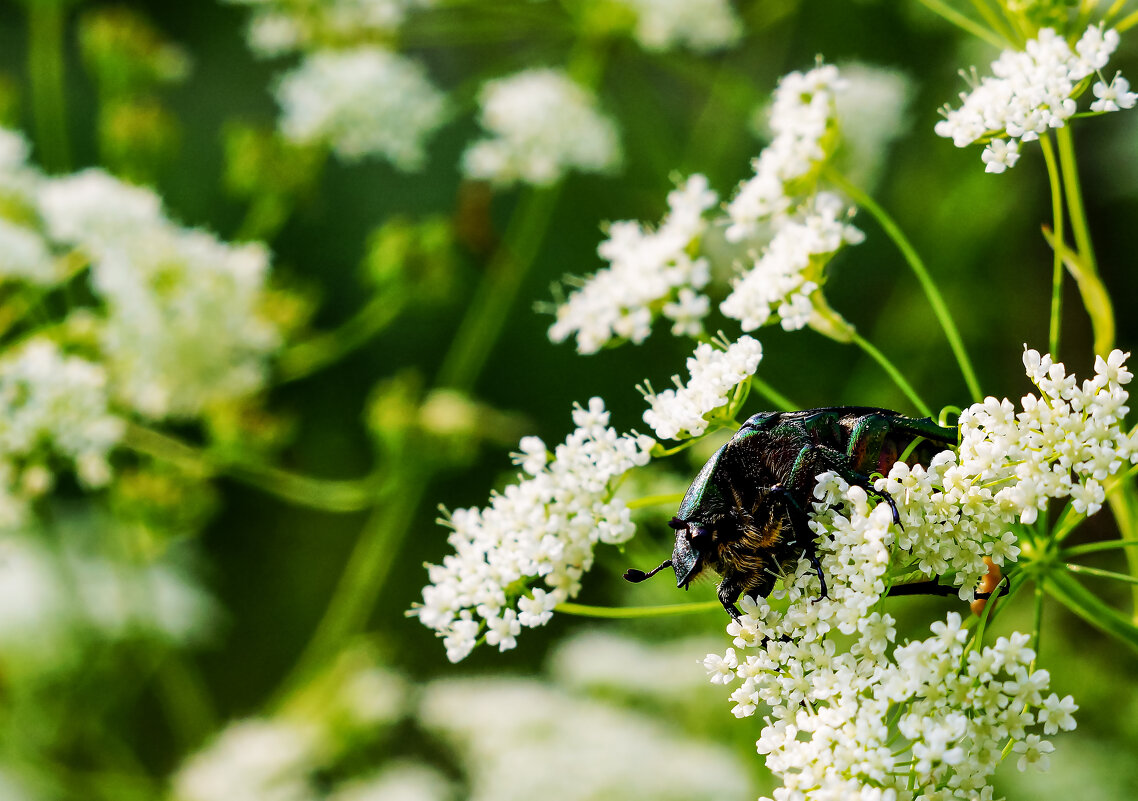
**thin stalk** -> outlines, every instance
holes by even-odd
[[[1016,31],[1010,27],[1005,27],[1005,23],[999,16],[997,12],[990,8],[984,0],[972,0],[972,5],[992,30],[996,32],[1006,40],[1013,43],[1017,42]]]
[[[1138,11],[1133,11],[1121,20],[1113,27],[1120,33],[1124,32],[1138,23]]]
[[[1116,580],[1125,583],[1138,584],[1138,577],[1098,568],[1083,565],[1065,564],[1064,567],[1070,572],[1077,574],[1082,574]]]
[[[1086,554],[1121,549],[1138,547],[1138,541],[1131,541],[1111,540],[1111,541],[1088,543],[1061,550],[1058,554],[1059,559],[1067,560]]]
[[[1078,253],[1092,272],[1097,273],[1097,266],[1084,207],[1073,145],[1073,138],[1069,127],[1065,126],[1056,130],[1059,157],[1073,234]]]
[[[642,497],[626,502],[626,507],[631,510],[655,506],[676,504],[681,502],[685,496],[683,493],[670,493]]]
[[[329,480],[300,475],[259,463],[240,463],[216,458],[205,449],[195,447],[164,433],[128,421],[121,444],[131,450],[204,477],[225,475],[293,504],[330,512],[343,513],[363,510],[374,506],[379,500],[382,488],[379,474],[375,474],[356,480]]]
[[[1043,584],[1044,579],[1042,578],[1035,583],[1034,594],[1034,605],[1033,628],[1031,647],[1038,659],[1042,625],[1044,593]]]
[[[1000,36],[947,4],[941,0],[919,0],[919,2],[931,11],[961,29],[987,42],[1000,49],[1004,49],[1009,43]]]
[[[885,355],[855,330],[851,328],[852,342],[857,345],[870,356],[875,359],[919,412],[923,416],[931,416],[931,409],[920,397],[900,372],[888,359]]]
[[[940,292],[923,261],[911,243],[891,216],[871,197],[839,173],[827,170],[827,177],[841,189],[857,205],[867,210],[898,249],[918,280],[950,345],[972,398],[976,402],[982,401],[983,397],[975,372],[955,323]]]
[[[1060,248],[1053,248],[1053,267],[1049,335],[1049,346],[1052,357],[1058,362],[1061,331],[1063,262]],[[1057,240],[1062,241],[1064,228],[1062,188],[1054,150],[1051,143],[1051,138],[1049,134],[1041,137],[1040,141],[1049,179],[1052,203],[1053,230]]]
[[[554,608],[556,612],[583,617],[614,619],[628,619],[662,617],[701,613],[713,610],[722,610],[722,604],[718,601],[634,607],[604,607],[570,603],[563,603]]]
[[[552,187],[528,190],[519,203],[505,233],[503,246],[498,250],[474,296],[438,374],[436,385],[462,390],[470,390],[482,370],[493,346],[497,342],[508,315],[503,312],[512,306],[523,280],[533,263],[548,227],[561,190],[561,183]]]
[[[66,118],[63,42],[66,17],[66,3],[62,0],[32,0],[26,3],[29,35],[28,66],[33,118],[41,163],[50,172],[66,172],[70,167],[70,151]]]
[[[752,376],[750,380],[751,386],[755,391],[774,406],[776,410],[783,411],[789,411],[801,408],[798,404],[788,398],[777,391],[769,384],[756,376]]]
[[[407,305],[410,296],[405,292],[377,293],[368,304],[336,329],[292,346],[284,352],[278,363],[278,382],[283,383],[306,377],[341,359],[366,343],[389,326],[401,313]]]

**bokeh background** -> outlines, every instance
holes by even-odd
[[[988,393],[1016,398],[1026,390],[1020,359],[1023,344],[1046,349],[1051,255],[1039,231],[1051,214],[1046,174],[1035,146],[1005,175],[985,175],[976,149],[961,150],[932,134],[939,107],[965,88],[958,69],[986,65],[996,54],[911,1],[767,0],[735,4],[747,31],[734,47],[710,54],[647,51],[627,36],[612,35],[596,94],[620,127],[624,161],[614,174],[567,176],[529,272],[469,398],[482,405],[473,425],[430,441],[431,469],[421,471],[423,501],[410,511],[406,537],[372,552],[391,566],[368,603],[366,625],[351,641],[379,672],[351,705],[400,687],[398,708],[303,779],[316,796],[397,764],[403,786],[375,784],[376,798],[458,797],[511,798],[540,791],[555,798],[621,798],[687,759],[673,797],[750,798],[771,788],[754,750],[755,722],[731,718],[725,692],[706,684],[699,659],[726,646],[721,613],[652,621],[592,621],[561,615],[505,653],[482,647],[458,667],[447,663],[440,643],[406,611],[420,597],[425,569],[448,551],[437,508],[479,505],[514,473],[507,453],[522,433],[560,442],[574,401],[603,396],[619,429],[642,426],[639,381],[664,386],[689,352],[666,335],[585,358],[547,339],[551,282],[596,270],[604,220],[658,220],[676,176],[702,171],[723,196],[750,173],[749,162],[762,145],[752,120],[781,74],[825,60],[888,67],[908,79],[910,98],[902,129],[885,156],[871,193],[900,221],[941,287]],[[434,380],[473,292],[526,188],[494,189],[462,179],[458,166],[463,148],[478,135],[472,85],[528,67],[564,64],[575,39],[569,3],[518,3],[525,13],[503,14],[475,3],[446,3],[407,22],[400,47],[423,61],[436,84],[453,93],[453,117],[431,141],[423,170],[407,173],[375,160],[346,164],[326,154],[284,158],[268,170],[289,187],[287,210],[268,233],[276,278],[312,302],[312,330],[331,330],[360,310],[375,291],[364,266],[380,226],[436,221],[439,243],[416,263],[425,276],[394,323],[326,369],[271,390],[266,407],[289,425],[277,465],[313,477],[354,479],[388,458],[365,414],[379,386],[405,388],[411,401]],[[324,614],[371,510],[337,514],[290,505],[232,478],[219,478],[213,512],[189,541],[179,543],[215,605],[206,639],[190,647],[162,648],[150,643],[93,643],[80,666],[42,680],[49,693],[0,672],[1,769],[11,798],[161,798],[175,791],[169,778],[232,721],[272,719],[321,682],[293,672]],[[207,2],[155,2],[77,2],[65,8],[65,95],[71,169],[109,163],[104,96],[78,44],[83,21],[113,8],[134,14],[185,57],[185,77],[151,92],[162,123],[138,137],[155,145],[152,156],[127,150],[118,165],[157,188],[173,219],[241,239],[252,201],[232,175],[255,156],[239,148],[238,131],[272,132],[279,113],[271,89],[291,59],[257,59],[244,42],[248,8]],[[1136,656],[1056,607],[1047,606],[1041,661],[1059,694],[1073,693],[1080,706],[1078,731],[1058,738],[1050,773],[1040,778],[1005,768],[998,788],[1012,798],[1132,798],[1138,783]],[[827,294],[834,306],[894,360],[934,407],[968,402],[964,384],[913,276],[878,227],[864,213],[858,220],[869,239],[832,264]],[[1119,347],[1130,350],[1138,333],[1131,307],[1138,293],[1132,241],[1138,210],[1138,115],[1123,112],[1074,127],[1089,216],[1105,284],[1116,301]],[[768,329],[760,375],[802,406],[853,404],[911,409],[867,356],[813,333]],[[624,567],[654,565],[668,549],[664,517],[650,515],[624,554],[609,548],[587,579],[581,601],[604,606],[681,601],[667,582],[632,588],[619,579]],[[5,123],[36,135],[31,114],[26,5],[0,3],[0,85]],[[1062,360],[1084,374],[1092,363],[1089,326],[1069,280]],[[899,614],[916,632],[953,605],[941,599],[907,603]],[[681,492],[700,458],[669,462],[674,487]],[[1125,37],[1113,65],[1136,76],[1136,47]],[[1000,628],[1030,627],[1027,605],[1001,617]],[[237,779],[216,798],[293,798],[238,789]],[[1086,529],[1087,538],[1104,536],[1114,525],[1105,510]],[[491,768],[501,773],[492,793],[477,782]],[[691,600],[714,597],[707,583],[691,590]],[[524,709],[540,710],[542,721],[517,722]],[[581,784],[581,795],[550,789],[565,782]],[[21,604],[18,593],[0,589],[6,604]],[[1126,603],[1119,587],[1094,587]],[[67,736],[32,735],[38,726]],[[176,669],[160,668],[176,652]]]

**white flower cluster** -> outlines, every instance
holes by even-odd
[[[467,176],[506,185],[521,182],[542,186],[554,183],[567,171],[606,172],[616,167],[621,159],[620,144],[615,123],[596,108],[595,96],[562,71],[553,69],[531,69],[507,77],[487,82],[480,91],[480,124],[491,136],[470,144],[463,157],[463,170]]]
[[[45,339],[34,339],[0,359],[0,467],[16,494],[35,496],[47,491],[53,483],[53,460],[61,457],[73,465],[80,480],[88,486],[102,486],[109,482],[112,470],[106,457],[122,436],[123,422],[108,411],[107,375],[101,366],[78,357],[64,355],[54,343]]]
[[[321,674],[289,695],[275,716],[234,721],[180,767],[172,778],[172,801],[334,801],[361,798],[359,782],[343,782],[330,789],[329,773],[351,746],[386,730],[407,713],[408,686],[402,677],[377,663],[367,649],[347,649]],[[380,794],[379,798],[399,798]]]
[[[728,240],[740,241],[754,234],[760,222],[773,218],[776,224],[779,218],[793,211],[801,194],[801,185],[814,175],[828,156],[836,133],[836,97],[846,86],[837,68],[831,65],[823,65],[805,73],[791,72],[781,79],[774,93],[769,123],[773,139],[753,162],[755,175],[741,184],[727,208],[731,223],[726,232]]]
[[[717,203],[718,198],[703,175],[692,176],[667,196],[668,212],[655,231],[635,221],[622,221],[611,224],[608,238],[598,246],[598,254],[611,264],[587,279],[557,310],[557,320],[549,329],[549,339],[559,343],[575,335],[578,353],[593,354],[615,339],[626,339],[638,344],[649,336],[654,314],[658,312],[673,321],[672,333],[676,335],[697,335],[703,331],[702,320],[709,310],[710,300],[697,292],[710,281],[709,264],[705,258],[692,258],[691,251],[708,226],[704,214]]]
[[[739,799],[754,796],[745,768],[729,750],[676,735],[675,725],[528,680],[469,680],[434,681],[424,692],[419,719],[453,745],[466,771],[469,801],[598,801],[605,798],[632,801]]]
[[[1035,657],[1024,634],[1014,634],[988,647],[966,647],[967,632],[956,612],[933,625],[930,639],[895,646],[895,620],[875,608],[883,593],[890,561],[891,513],[884,503],[871,508],[865,492],[829,474],[820,477],[813,526],[828,535],[819,539],[823,568],[829,580],[829,598],[818,598],[818,581],[804,559],[786,593],[791,603],[784,613],[745,597],[741,604],[745,614],[727,627],[735,643],[724,655],[710,654],[704,662],[712,682],[736,686],[731,695],[736,717],[748,717],[769,709],[756,748],[784,785],[775,795],[778,801],[805,801],[809,799],[928,800],[992,798],[988,780],[999,763],[1004,743],[1013,738],[1025,759],[1043,768],[1052,745],[1027,729],[1041,725],[1046,735],[1074,727],[1074,700],[1046,693],[1049,673],[1030,669]]]
[[[674,439],[698,437],[706,431],[708,424],[707,415],[726,405],[737,387],[753,375],[762,357],[761,343],[750,336],[745,335],[722,351],[708,343],[700,343],[686,364],[691,378],[685,386],[677,376],[672,377],[678,387],[657,393],[647,392],[645,396],[650,408],[644,412],[643,419],[661,439]]]
[[[1019,157],[1019,143],[1034,141],[1050,129],[1063,127],[1077,110],[1076,97],[1085,86],[1083,81],[1098,72],[1099,79],[1092,89],[1098,99],[1090,107],[1095,111],[1111,111],[1135,106],[1138,96],[1129,91],[1129,84],[1119,74],[1108,84],[1100,72],[1120,42],[1117,31],[1092,24],[1072,49],[1065,39],[1050,28],[1041,29],[1036,39],[1027,42],[1024,51],[1006,49],[991,65],[992,76],[986,76],[977,83],[974,72],[972,92],[961,94],[962,105],[958,108],[944,107],[945,119],[937,123],[934,130],[939,136],[951,138],[957,147],[965,147],[981,139],[993,137],[981,155],[987,172],[1000,173],[1014,166]]]
[[[1127,356],[1120,351],[1096,359],[1095,377],[1080,384],[1057,363],[1033,350],[1025,350],[1024,365],[1041,394],[1024,396],[1020,413],[1010,401],[989,398],[964,410],[960,419],[961,444],[957,455],[948,450],[935,457],[927,468],[899,463],[875,486],[893,497],[901,514],[902,529],[897,534],[897,547],[911,550],[913,562],[926,574],[937,575],[952,571],[962,599],[971,599],[973,586],[988,571],[982,560],[986,554],[998,565],[1020,553],[1010,526],[1016,522],[1032,524],[1051,498],[1069,497],[1077,513],[1095,514],[1105,500],[1104,481],[1138,458],[1138,435],[1130,435],[1123,425],[1128,394],[1122,387],[1133,378],[1125,364]]]
[[[383,157],[401,170],[419,169],[425,161],[425,141],[445,120],[446,106],[443,94],[432,85],[423,67],[417,62],[377,46],[362,45],[348,50],[319,50],[308,56],[295,68],[283,76],[275,93],[282,109],[281,130],[288,139],[302,144],[327,143],[339,157],[347,161],[356,161],[371,156]]]
[[[857,244],[864,240],[864,233],[846,221],[848,211],[842,199],[832,193],[820,192],[803,204],[795,214],[782,220],[770,242],[750,269],[735,281],[732,291],[719,307],[726,317],[739,320],[744,331],[752,331],[766,324],[774,313],[785,330],[798,330],[810,323],[815,313],[815,304],[811,297],[823,281],[823,269],[834,253],[846,244]]]
[[[261,312],[268,269],[268,253],[259,245],[231,246],[202,231],[178,227],[163,216],[160,199],[148,190],[124,184],[100,170],[89,170],[70,176],[44,180],[39,192],[39,207],[51,237],[59,243],[77,246],[91,259],[91,288],[105,304],[105,317],[98,321],[100,342],[110,374],[113,394],[147,417],[193,416],[212,404],[226,402],[258,390],[265,380],[267,358],[280,344],[279,334]]]
[[[622,543],[634,534],[629,511],[622,501],[612,498],[614,481],[632,467],[647,464],[654,441],[648,436],[620,435],[608,425],[608,414],[600,397],[591,399],[588,408],[575,407],[572,420],[577,427],[550,457],[544,443],[537,437],[523,438],[517,460],[529,476],[492,497],[489,507],[455,510],[448,521],[453,530],[448,540],[456,551],[428,569],[430,582],[423,590],[423,603],[411,612],[443,638],[449,660],[456,662],[468,655],[484,630],[486,643],[504,650],[515,647],[520,628],[545,625],[557,605],[577,595],[583,574],[591,567],[596,543]],[[516,598],[523,585],[537,580],[544,584]]]
[[[727,48],[737,43],[743,32],[743,25],[729,0],[620,0],[621,4],[631,9],[637,18],[634,36],[641,46],[651,51],[666,51],[680,47],[699,52],[710,52]]]
[[[83,644],[93,640],[112,641],[138,637],[180,644],[200,641],[213,626],[216,610],[213,601],[190,576],[168,564],[130,565],[70,549],[50,550],[34,537],[9,533],[0,539],[0,659],[6,673],[22,669],[38,670],[82,667]]]
[[[247,32],[247,41],[252,51],[262,57],[274,57],[300,49],[309,49],[389,35],[399,29],[412,11],[433,5],[433,0],[226,0],[231,4],[249,6],[253,13]]]

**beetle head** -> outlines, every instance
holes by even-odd
[[[713,539],[712,530],[698,521],[684,521],[674,517],[668,525],[676,531],[676,539],[673,555],[671,560],[677,582],[677,587],[685,588],[697,577],[704,567],[705,558],[712,548]]]

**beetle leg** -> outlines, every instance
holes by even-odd
[[[827,586],[821,564],[817,556],[813,551],[808,551],[806,555],[816,573],[821,585],[819,598],[817,600],[828,598],[828,593]]]
[[[806,445],[800,452],[790,472],[788,479],[792,485],[801,483],[808,479],[814,479],[825,470],[832,470],[848,483],[862,488],[869,494],[887,503],[891,509],[893,524],[901,526],[899,511],[893,498],[887,493],[876,490],[868,476],[851,468],[851,457],[831,448],[815,445]],[[805,493],[812,492],[812,487],[800,487]]]
[[[725,579],[720,584],[717,592],[718,598],[725,609],[737,623],[740,619],[741,613],[735,603],[741,594],[741,589],[731,580]]]

